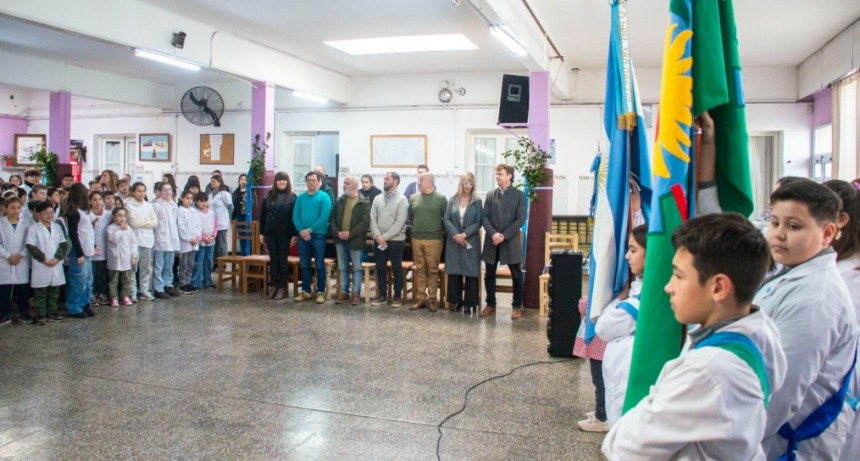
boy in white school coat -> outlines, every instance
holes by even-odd
[[[29,301],[30,259],[25,246],[25,242],[30,225],[29,221],[21,219],[22,201],[15,196],[5,200],[6,215],[0,219],[0,325],[8,323],[11,319],[10,313],[12,299],[17,302],[19,311],[18,318],[23,323],[32,324],[33,320],[29,314]]]
[[[677,320],[684,324],[698,324],[702,326],[691,333],[685,349],[678,358],[666,363],[649,395],[624,415],[608,434],[602,446],[603,453],[612,461],[668,459],[701,460],[764,460],[761,444],[767,417],[766,410],[772,390],[779,389],[785,377],[786,363],[775,324],[752,305],[751,301],[770,263],[766,239],[749,221],[737,214],[711,214],[690,221],[676,229],[672,241],[677,250],[673,260],[673,274],[665,288]]]
[[[46,325],[46,321],[63,321],[63,316],[58,313],[59,289],[65,282],[62,260],[67,250],[68,244],[63,231],[54,220],[54,207],[50,201],[41,201],[35,207],[35,211],[40,221],[29,227],[26,243],[27,249],[32,258],[31,286],[35,292],[34,301],[37,312],[36,325]]]
[[[771,219],[767,237],[773,259],[784,268],[768,279],[758,292],[754,301],[774,322],[779,330],[789,369],[783,388],[774,393],[768,413],[768,423],[763,446],[769,460],[780,457],[795,449],[798,460],[838,460],[854,412],[845,402],[845,392],[841,391],[854,363],[856,344],[855,314],[852,302],[836,264],[837,255],[830,245],[837,231],[836,221],[840,205],[839,197],[827,187],[809,180],[800,180],[782,185],[771,196]],[[830,405],[823,406],[830,399]]]

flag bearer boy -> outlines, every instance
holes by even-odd
[[[768,245],[760,232],[742,216],[733,214],[711,214],[691,220],[678,228],[672,238],[676,251],[673,261],[673,273],[665,288],[676,318],[680,323],[701,325],[691,333],[685,349],[678,358],[666,363],[649,395],[624,415],[610,431],[602,446],[603,453],[612,461],[668,459],[701,460],[741,460],[764,459],[761,444],[767,418],[766,410],[772,391],[779,388],[785,378],[786,364],[775,324],[750,303],[769,266]]]
[[[768,459],[775,459],[796,449],[797,460],[838,460],[854,413],[850,406],[845,403],[845,385],[853,368],[856,346],[856,332],[854,308],[836,264],[837,255],[830,245],[837,231],[836,221],[840,205],[839,197],[827,187],[809,180],[799,180],[781,186],[771,196],[772,215],[767,237],[773,259],[785,268],[772,276],[758,292],[754,301],[774,322],[779,330],[788,365],[788,372],[784,386],[774,393],[768,412],[768,421],[763,446]],[[794,460],[793,454],[786,459]]]

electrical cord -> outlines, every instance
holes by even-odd
[[[469,395],[472,391],[485,384],[492,381],[510,376],[518,370],[534,366],[550,364],[565,363],[573,362],[573,359],[561,359],[563,360],[539,361],[533,362],[518,366],[512,369],[506,373],[488,378],[472,386],[467,390],[464,396],[464,401],[462,407],[457,411],[445,417],[437,426],[437,430],[439,434],[436,445],[436,457],[438,461],[441,461],[440,452],[442,439],[443,435],[442,428],[446,422],[465,411],[467,407]]]

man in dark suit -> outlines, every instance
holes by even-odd
[[[485,235],[482,258],[486,266],[485,282],[487,297],[486,307],[479,313],[481,317],[496,315],[496,271],[499,264],[507,265],[510,270],[513,284],[512,319],[516,320],[522,316],[523,290],[523,274],[521,266],[523,261],[521,229],[526,220],[526,204],[524,192],[511,187],[515,168],[506,164],[498,164],[495,169],[495,176],[498,187],[488,193],[484,205],[482,218]]]

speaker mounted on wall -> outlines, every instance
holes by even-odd
[[[528,120],[529,92],[529,76],[522,76],[505,74],[503,77],[499,111],[498,124],[526,124]]]

